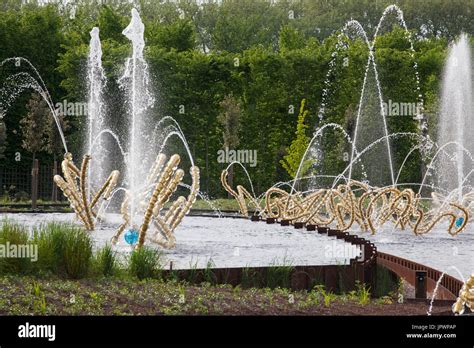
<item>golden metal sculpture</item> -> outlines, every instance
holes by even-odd
[[[454,304],[452,309],[454,313],[459,315],[464,313],[466,307],[473,311],[474,309],[474,274],[471,275],[464,285],[462,287],[459,293],[459,296]]]
[[[237,192],[234,191],[227,182],[228,172],[227,170],[223,170],[221,174],[221,182],[226,191],[230,193],[238,202],[240,211],[242,215],[247,216],[248,214],[248,209],[246,199],[249,201],[249,204],[253,205],[256,210],[261,210],[260,206],[257,201],[243,186],[239,185],[237,187]]]
[[[74,164],[71,153],[65,153],[61,166],[64,178],[59,175],[55,175],[53,179],[54,181],[62,191],[65,197],[67,197],[76,215],[82,222],[86,229],[90,231],[94,229],[98,211],[97,204],[100,199],[108,200],[118,180],[119,174],[118,170],[113,171],[98,191],[93,196],[87,189],[87,173],[89,164],[91,159],[90,155],[85,155],[80,169]],[[89,203],[89,197],[93,197],[91,201]]]
[[[417,235],[428,233],[443,219],[449,220],[448,233],[454,236],[462,231],[466,226],[474,197],[465,196],[464,201],[470,201],[467,208],[456,202],[434,204],[430,210],[421,203],[419,195],[409,188],[401,190],[394,187],[371,187],[365,183],[353,180],[330,189],[320,189],[310,193],[304,194],[300,192],[289,193],[279,188],[273,187],[266,191],[262,205],[242,186],[237,186],[237,192],[233,190],[227,182],[227,171],[224,170],[221,175],[221,182],[226,191],[236,198],[242,215],[247,216],[248,212],[247,203],[253,205],[258,214],[264,218],[273,218],[289,220],[293,223],[298,222],[317,225],[328,225],[335,222],[338,229],[344,231],[352,227],[355,222],[361,229],[375,234],[376,228],[390,221],[402,230],[409,228]]]
[[[126,195],[121,207],[121,213],[124,221],[119,227],[112,239],[112,244],[116,244],[119,238],[123,233],[127,227],[133,227],[132,217],[130,215],[130,201],[135,198],[139,201],[138,207],[134,214],[144,217],[139,230],[138,241],[134,247],[137,249],[141,248],[147,239],[165,248],[173,248],[175,245],[174,231],[182,220],[184,216],[188,213],[196,199],[199,189],[199,169],[195,166],[191,167],[190,172],[192,180],[192,184],[190,187],[190,193],[187,198],[180,196],[172,203],[166,214],[161,214],[162,210],[183,179],[185,172],[181,169],[177,169],[180,161],[180,156],[176,154],[171,157],[165,165],[166,157],[164,154],[159,154],[156,159],[147,177],[145,184],[145,189],[138,193],[138,197],[132,197],[130,191],[127,191]],[[148,234],[151,224],[156,228]],[[150,192],[151,196],[147,198]]]

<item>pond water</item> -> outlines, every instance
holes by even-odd
[[[252,222],[246,219],[186,216],[176,230],[176,248],[169,250],[163,250],[167,264],[173,260],[173,268],[205,267],[211,261],[214,267],[268,266],[273,264],[310,265],[345,264],[356,252],[341,240],[290,226],[284,228],[278,224],[266,224],[262,222]],[[450,236],[446,231],[446,225],[439,224],[436,229],[425,235],[417,236],[409,231],[401,231],[386,224],[374,235],[354,229],[350,231],[374,242],[378,250],[409,259],[448,273],[459,279],[474,272],[474,229],[471,224],[457,236]],[[17,213],[1,215],[31,227],[47,221],[60,221],[75,222],[74,215],[69,213],[51,213],[47,214]],[[92,234],[96,247],[100,247],[109,241],[122,220],[119,214],[108,214],[106,219]],[[118,252],[125,254],[132,250],[122,237],[117,245]]]

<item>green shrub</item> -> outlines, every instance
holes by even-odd
[[[86,276],[89,270],[91,263],[93,242],[87,232],[81,228],[72,224],[52,222],[42,226],[34,231],[34,240],[38,245],[38,264],[37,266],[40,271],[49,271],[57,274],[61,276],[65,275],[70,278],[75,279],[81,278]]]
[[[129,271],[131,275],[136,277],[139,279],[151,278],[159,276],[161,268],[160,262],[161,258],[161,254],[158,250],[151,248],[145,246],[133,251],[130,257],[129,266]]]
[[[64,253],[64,264],[66,273],[70,278],[77,279],[87,276],[91,263],[93,243],[88,233],[82,229],[71,225],[69,231],[66,230],[66,235]]]
[[[2,249],[2,255],[0,255],[0,273],[24,274],[30,272],[32,263],[30,258],[18,257],[7,258],[7,249],[14,245],[15,247],[29,245],[29,236],[28,229],[23,225],[11,221],[7,219],[0,222],[0,246]]]
[[[117,263],[116,252],[114,252],[109,244],[106,244],[102,249],[98,250],[94,258],[94,268],[97,274],[105,276],[112,276],[117,273]]]

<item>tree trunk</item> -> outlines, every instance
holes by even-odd
[[[55,202],[58,200],[58,191],[57,186],[53,180],[52,189],[52,201]],[[53,177],[58,174],[56,156],[54,156],[53,167]]]
[[[206,162],[206,194],[209,198],[209,168],[208,143],[208,134],[206,134],[205,144],[206,150],[206,156],[205,158]]]
[[[231,188],[232,187],[233,189],[234,173],[234,166],[232,166],[229,168],[228,175],[228,182]],[[229,199],[231,199],[233,196],[228,192],[227,194]]]
[[[33,153],[32,177],[31,183],[32,187],[31,188],[31,205],[33,210],[37,210],[38,189],[38,181],[39,167],[39,163],[37,159],[35,157],[35,153]]]

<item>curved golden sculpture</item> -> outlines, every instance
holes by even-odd
[[[118,180],[119,174],[117,170],[113,171],[102,186],[94,195],[90,195],[87,189],[87,171],[91,159],[90,155],[85,155],[82,162],[81,169],[77,168],[73,161],[71,153],[65,153],[61,166],[64,178],[59,175],[55,175],[53,179],[54,181],[68,199],[76,215],[82,222],[87,230],[92,231],[95,226],[95,220],[98,212],[96,208],[99,199],[108,200],[112,191],[116,185]],[[89,197],[93,197],[89,203]]]
[[[133,223],[130,214],[130,201],[135,198],[139,201],[138,206],[134,214],[143,216],[143,221],[139,229],[138,241],[134,247],[137,249],[141,248],[147,239],[165,248],[173,248],[175,245],[174,231],[182,220],[184,216],[188,213],[196,199],[199,189],[199,168],[195,166],[191,167],[190,172],[192,180],[192,184],[190,188],[190,193],[187,198],[180,196],[172,203],[166,214],[161,214],[162,210],[183,179],[185,172],[181,169],[177,169],[180,161],[180,156],[175,154],[166,162],[166,155],[159,153],[147,177],[144,190],[140,193],[138,197],[132,197],[130,191],[127,191],[126,195],[121,207],[121,213],[124,221],[119,227],[112,239],[112,244],[116,244],[119,238],[123,233],[127,227],[133,228]],[[151,224],[156,228],[148,234]]]
[[[452,309],[454,313],[459,315],[464,313],[466,306],[473,312],[474,306],[474,274],[471,275],[464,285],[462,287],[459,293],[459,296],[457,300],[454,304]]]
[[[298,192],[291,194],[279,188],[273,187],[266,191],[261,205],[243,186],[237,186],[237,192],[233,190],[227,182],[227,173],[225,169],[221,175],[221,181],[224,189],[236,198],[242,215],[248,216],[248,204],[252,204],[257,213],[264,218],[275,218],[315,225],[328,225],[335,222],[338,229],[344,231],[352,227],[354,223],[358,224],[362,230],[375,234],[377,228],[390,221],[403,230],[409,227],[417,236],[430,232],[434,226],[444,219],[448,220],[448,233],[454,236],[462,231],[468,222],[471,204],[468,208],[455,202],[441,204],[439,199],[430,209],[420,202],[420,196],[411,189],[400,189],[393,187],[372,187],[362,182],[352,180],[345,184],[341,184],[334,188],[321,189],[305,194]],[[472,201],[471,197],[466,196],[463,201],[467,200]]]
[[[255,209],[261,208],[256,200],[243,186],[239,185],[237,187],[237,192],[234,191],[227,182],[228,173],[227,169],[221,172],[221,182],[226,191],[230,193],[238,202],[240,211],[243,216],[248,216],[248,209],[246,199],[249,200],[249,204],[253,205]]]

